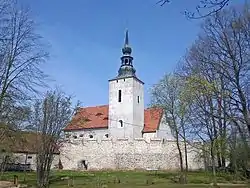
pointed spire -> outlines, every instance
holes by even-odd
[[[122,48],[122,52],[123,54],[121,58],[121,64],[120,68],[118,72],[118,77],[124,77],[131,76],[135,76],[135,74],[136,70],[133,67],[133,57],[131,56],[132,50],[132,49],[129,45],[129,43],[128,30],[126,30],[124,43],[124,47]]]
[[[124,47],[122,49],[123,54],[126,55],[130,55],[132,53],[132,49],[129,45],[129,41],[128,30],[127,28],[125,35]]]
[[[126,29],[125,40],[124,46],[126,47],[129,46],[129,42],[128,29]]]

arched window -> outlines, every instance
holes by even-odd
[[[129,64],[129,60],[127,59],[125,59],[125,65],[128,65]]]
[[[105,137],[108,138],[110,136],[107,134],[105,134]]]
[[[89,135],[89,138],[93,138],[93,135]]]
[[[120,127],[123,127],[123,122],[124,121],[120,120],[119,119]]]

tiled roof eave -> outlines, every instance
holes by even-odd
[[[75,131],[80,130],[78,131],[82,130],[86,130],[101,129],[108,129],[108,126],[99,126],[101,127],[95,126],[97,127],[90,127],[86,128],[84,127],[70,128],[66,128],[62,130],[65,131],[70,131],[77,130]]]
[[[145,130],[147,131],[142,131],[142,133],[156,133],[156,130]]]
[[[75,122],[75,121],[70,123],[67,127],[65,127],[63,131],[67,132],[68,131],[92,130],[95,129],[107,129],[108,127],[108,120],[106,119],[108,116],[108,112],[109,106],[107,105],[101,105],[103,106],[98,106],[81,108],[75,116],[75,120],[78,119],[80,120]],[[142,132],[145,133],[156,132],[159,128],[159,126],[161,122],[163,110],[160,108],[151,107],[153,108],[148,108],[144,110],[144,126]],[[78,122],[83,118],[89,118],[89,121],[88,121],[84,123]],[[101,115],[96,115],[98,114],[103,114]]]

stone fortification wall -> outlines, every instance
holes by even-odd
[[[150,139],[150,141],[146,141],[144,138],[140,138],[132,140],[124,139],[105,139],[101,140],[87,139],[82,139],[67,141],[61,149],[61,159],[64,169],[79,170],[89,170],[114,169],[154,169],[175,170],[179,168],[179,157],[177,147],[175,141],[166,141],[159,139]],[[188,148],[188,164],[190,169],[198,169],[203,168],[203,160],[201,157],[201,152],[194,148],[190,146]],[[184,151],[183,143],[181,143],[182,151]]]

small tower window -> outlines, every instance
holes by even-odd
[[[140,101],[140,97],[138,95],[137,98],[138,104]]]
[[[123,121],[121,120],[119,120],[120,126],[122,129],[123,125]]]
[[[118,102],[121,102],[121,90],[119,90],[118,93]]]
[[[129,64],[129,60],[127,59],[125,59],[125,65],[128,65]]]
[[[132,65],[132,61],[133,60],[129,59],[129,65]]]

